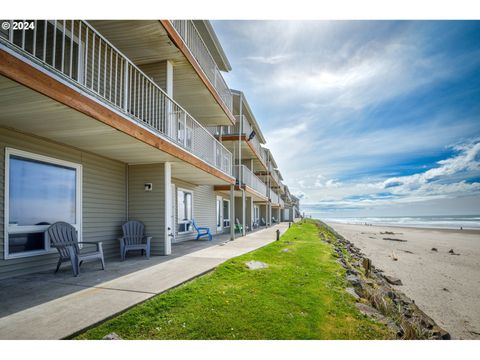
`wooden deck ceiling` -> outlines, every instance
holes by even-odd
[[[189,154],[180,148],[177,153],[172,152],[170,146],[169,151],[162,151],[162,146],[168,145],[165,141],[152,135],[138,126],[126,120],[117,127],[111,126],[82,112],[67,106],[8,78],[0,75],[0,126],[65,145],[74,147],[78,149],[130,164],[147,163],[172,162],[172,176],[196,184],[202,184],[217,185],[228,184],[234,181],[225,176],[220,177],[215,169],[195,158],[186,161]],[[153,145],[139,139],[143,135],[157,140]]]

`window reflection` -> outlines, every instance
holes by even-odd
[[[7,248],[9,254],[35,253],[49,248],[44,233],[48,225],[61,220],[75,225],[77,223],[76,198],[78,189],[76,185],[77,169],[52,163],[35,160],[11,154],[9,158],[9,170],[8,183],[9,189],[8,198],[9,202],[7,211],[9,220],[8,227],[8,243]]]
[[[59,221],[64,221],[70,223],[75,223],[76,215],[76,170],[71,168],[56,165],[23,158],[11,155],[10,162],[9,205],[9,223],[13,225],[36,225],[49,224]]]

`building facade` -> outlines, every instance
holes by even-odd
[[[0,234],[0,279],[53,268],[58,256],[45,235],[46,227],[57,221],[65,221],[75,226],[82,241],[103,241],[106,258],[119,256],[118,238],[121,234],[121,224],[134,218],[145,223],[148,235],[152,237],[152,255],[170,255],[173,243],[196,238],[192,221],[216,234],[228,232],[234,237],[236,221],[243,226],[237,236],[262,224],[269,225],[282,219],[281,211],[285,203],[285,187],[271,153],[261,145],[266,142],[242,93],[230,90],[221,74],[232,69],[209,22],[184,20],[111,20],[105,21],[59,20],[36,20],[28,30],[0,29],[0,168],[2,183],[0,206],[3,230]],[[212,129],[233,129],[239,127],[238,133],[212,133]],[[229,141],[227,135],[238,136]]]

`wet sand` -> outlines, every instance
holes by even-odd
[[[402,279],[403,286],[395,286],[412,299],[426,313],[451,334],[453,339],[480,339],[480,230],[458,230],[414,228],[344,224],[328,222],[331,227],[362,250],[366,256],[370,258],[375,267],[383,270],[385,274]],[[406,242],[384,240],[384,238],[406,240]],[[451,248],[458,255],[449,254]],[[392,251],[398,260],[392,260]],[[380,234],[387,231],[395,234]],[[431,251],[434,247],[439,251]]]

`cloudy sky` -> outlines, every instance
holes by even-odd
[[[421,215],[480,214],[480,22],[316,21],[214,21],[213,25],[234,69],[225,76],[231,87],[244,91],[262,128],[287,184],[293,192],[301,197],[303,210],[333,216]]]

